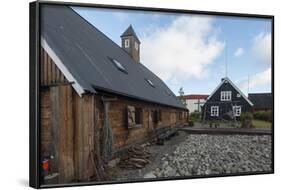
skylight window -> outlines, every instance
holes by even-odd
[[[155,88],[155,87],[153,83],[150,79],[146,79],[146,80],[151,86]]]
[[[127,70],[125,68],[121,63],[114,59],[110,58],[110,59],[113,63],[117,69],[127,74],[128,74]]]
[[[165,91],[170,97],[172,95],[170,91],[166,89]]]

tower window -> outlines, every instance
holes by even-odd
[[[130,39],[125,39],[125,48],[129,48],[130,45],[129,40]]]
[[[139,43],[135,42],[135,49],[138,50],[138,44]]]

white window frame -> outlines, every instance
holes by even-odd
[[[231,101],[232,95],[232,91],[221,91],[221,101]]]
[[[125,39],[124,42],[125,44],[125,48],[129,48],[130,46],[130,40],[129,39]]]
[[[235,117],[239,117],[241,114],[241,109],[242,111],[241,106],[233,106],[233,112]]]
[[[138,50],[138,44],[139,43],[135,42],[135,49]]]
[[[211,111],[211,116],[214,117],[218,117],[219,115],[219,106],[211,106],[211,110],[210,113]]]

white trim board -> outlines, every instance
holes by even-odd
[[[244,94],[229,78],[225,77],[226,78],[223,78],[221,82],[216,88],[208,97],[206,100],[206,103],[214,94],[222,85],[225,81],[227,81],[237,90],[248,103],[252,106],[254,105]]]
[[[81,97],[85,92],[85,90],[80,85],[74,77],[70,72],[65,66],[58,56],[56,54],[48,44],[46,40],[41,35],[41,45],[43,48],[51,58],[54,62],[55,64],[64,75],[69,82],[73,83],[72,86],[78,94]]]

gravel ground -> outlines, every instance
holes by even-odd
[[[192,135],[186,135],[186,139],[175,147],[174,151],[169,154],[164,154],[157,167],[156,167],[144,175],[144,178],[167,177],[183,176],[200,175],[221,174],[266,171],[271,171],[271,138],[269,135],[259,136],[235,135],[209,135],[196,134]]]
[[[180,132],[178,136],[174,137],[168,141],[165,141],[165,146],[152,145],[147,147],[151,154],[150,163],[145,168],[137,170],[125,170],[118,167],[114,167],[114,175],[113,180],[126,180],[148,178],[156,178],[184,176],[223,174],[251,172],[271,171],[271,136],[267,135],[258,136],[254,135],[216,135],[194,134],[189,134],[185,132]]]

